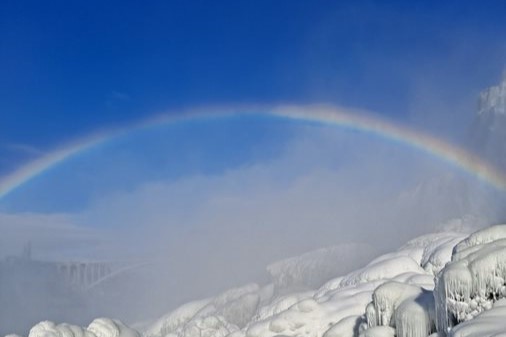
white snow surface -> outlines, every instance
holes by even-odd
[[[77,326],[64,323],[58,325],[49,321],[44,321],[39,323],[32,328],[29,333],[29,337],[141,337],[140,333],[126,326],[119,321],[106,318],[97,318],[86,328],[84,328]]]
[[[499,225],[481,230],[468,236],[458,232],[444,232],[422,236],[410,241],[398,250],[378,257],[365,266],[343,275],[329,275],[340,270],[331,263],[339,250],[320,250],[273,264],[269,267],[272,277],[271,283],[265,285],[251,284],[229,290],[213,298],[188,303],[158,319],[142,332],[137,332],[118,321],[109,319],[97,319],[86,328],[49,322],[41,322],[32,328],[28,337],[140,337],[204,337],[345,337],[349,336],[374,337],[443,337],[506,336],[506,301],[506,260],[506,225]],[[319,281],[319,287],[309,287]]]
[[[267,271],[271,274],[272,280],[277,289],[284,291],[300,288],[313,288],[318,287],[328,280],[356,269],[357,264],[360,265],[367,263],[374,255],[374,251],[370,245],[354,243],[349,243],[341,245],[323,248],[303,254],[303,255],[282,260],[272,264],[267,267]]]

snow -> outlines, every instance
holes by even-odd
[[[397,337],[425,337],[436,331],[435,314],[435,305],[432,291],[423,290],[418,296],[409,298],[402,302],[395,311],[395,328],[397,333]]]
[[[494,302],[506,296],[506,225],[498,225],[484,229],[470,235],[454,247],[451,262],[438,274],[436,286],[436,311],[438,318],[438,330],[445,332],[457,324],[471,319],[480,313],[491,308]]]
[[[269,266],[272,278],[270,283],[262,286],[254,283],[224,291],[216,297],[188,303],[158,319],[143,332],[144,337],[349,337],[355,336],[368,337],[445,337],[505,336],[506,298],[506,224],[483,229],[468,236],[461,233],[447,232],[425,235],[410,241],[398,250],[378,257],[365,266],[347,274],[337,275],[339,268],[330,264],[342,250],[327,248],[278,262]],[[94,321],[86,328],[43,321],[32,328],[28,337],[141,337],[140,333],[115,320],[101,318]]]
[[[473,233],[456,245],[454,249],[454,253],[458,253],[468,248],[493,242],[502,239],[506,239],[506,225],[498,225],[494,226],[488,227]]]
[[[346,243],[341,245],[323,248],[303,254],[303,255],[282,260],[272,264],[267,267],[268,272],[270,273],[275,286],[278,290],[282,289],[286,291],[290,289],[313,288],[321,286],[324,282],[332,278],[349,272],[355,269],[357,264],[364,264],[372,258],[374,253],[372,247],[368,245],[355,243]]]
[[[385,259],[376,260],[356,272],[350,274],[341,281],[341,286],[351,286],[378,280],[385,280],[392,279],[400,274],[407,273],[423,274],[425,272],[416,261],[407,256],[396,256]]]
[[[436,236],[432,235],[427,237],[429,240],[425,247],[421,261],[421,265],[424,270],[435,276],[440,272],[447,262],[451,260],[453,248],[456,245],[464,238],[464,235],[460,233],[445,233],[445,235],[440,235]]]
[[[178,326],[182,326],[192,319],[198,312],[210,302],[210,299],[206,299],[204,300],[196,301],[188,303],[180,307],[174,311],[160,318],[147,329],[144,334],[146,337],[153,336],[164,336],[175,330]]]
[[[106,318],[97,318],[86,328],[84,328],[77,326],[64,323],[62,324],[57,324],[53,322],[47,321],[40,322],[31,329],[29,333],[29,337],[140,337],[140,334],[136,331],[126,326],[119,321]]]
[[[394,337],[395,335],[395,329],[391,327],[387,326],[378,326],[367,329],[360,333],[359,337]]]
[[[422,294],[422,288],[408,284],[394,281],[389,281],[377,287],[372,296],[373,301],[372,302],[376,316],[371,326],[379,325],[395,327],[394,314],[400,304],[407,299],[416,297]]]
[[[498,301],[494,304],[493,308],[480,314],[472,320],[467,321],[460,324],[450,331],[449,337],[506,337],[506,300],[503,299]]]
[[[225,336],[237,331],[252,319],[253,315],[256,314],[259,303],[263,300],[269,299],[272,293],[269,289],[261,288],[256,284],[249,284],[244,286],[228,290],[212,299],[192,302],[177,309],[171,313],[161,318],[145,332],[144,336],[185,336],[189,337],[198,336]]]

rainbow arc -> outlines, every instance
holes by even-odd
[[[0,179],[0,199],[4,197],[37,176],[55,167],[74,156],[82,152],[99,146],[128,133],[145,128],[184,121],[211,118],[225,118],[242,114],[255,114],[264,115],[291,120],[296,120],[360,131],[378,136],[382,138],[409,146],[427,154],[438,158],[462,170],[493,187],[499,190],[506,190],[506,175],[500,170],[470,152],[430,135],[359,111],[321,105],[317,106],[282,106],[267,108],[263,107],[199,109],[176,115],[163,115],[126,127],[95,134],[55,150],[23,166]],[[260,113],[250,111],[267,111]]]

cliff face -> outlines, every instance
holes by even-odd
[[[506,169],[506,72],[500,84],[489,88],[481,92],[479,98],[478,110],[476,116],[471,132],[471,143],[474,149],[485,158],[495,164]]]

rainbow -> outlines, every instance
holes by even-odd
[[[297,120],[339,127],[366,132],[396,142],[410,146],[444,161],[459,168],[480,180],[499,190],[506,190],[506,175],[495,167],[463,149],[428,134],[372,116],[361,111],[320,105],[314,106],[285,106],[269,107],[227,108],[200,109],[174,115],[164,115],[129,126],[95,134],[68,145],[42,156],[0,179],[0,199],[37,176],[54,167],[75,155],[133,131],[154,126],[194,119],[213,118],[224,118],[239,114],[258,114],[293,120]],[[250,111],[268,111],[260,113]]]

